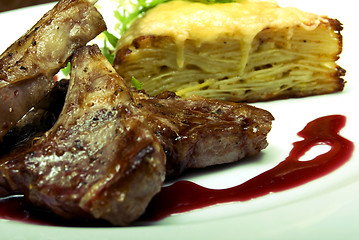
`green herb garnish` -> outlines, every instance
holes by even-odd
[[[134,76],[133,78],[132,76],[131,81],[134,87],[138,90],[142,90],[142,88],[143,82],[138,81]]]
[[[71,70],[71,64],[69,61],[66,66],[67,67],[62,68],[61,71],[62,72],[64,76],[68,76],[70,74]]]
[[[115,48],[118,40],[118,38],[114,35],[107,31],[104,31],[103,33],[105,36],[107,40],[112,46],[114,48]]]

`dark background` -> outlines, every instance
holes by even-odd
[[[39,4],[51,2],[55,2],[55,0],[0,0],[0,12],[6,11],[18,8],[25,7],[33,5],[37,5]]]

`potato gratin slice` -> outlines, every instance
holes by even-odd
[[[344,86],[343,76],[346,72],[336,64],[342,49],[341,23],[337,20],[301,11],[295,8],[283,8],[272,2],[247,1],[221,4],[209,4],[180,1],[172,1],[157,6],[135,21],[118,43],[114,68],[130,83],[133,76],[143,83],[143,87],[151,96],[167,90],[173,91],[181,96],[200,95],[211,98],[250,102],[292,97],[301,97],[341,91]]]

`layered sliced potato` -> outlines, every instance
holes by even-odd
[[[341,23],[337,20],[301,11],[295,8],[282,8],[276,2],[249,1],[209,4],[184,1],[171,1],[157,6],[135,21],[117,44],[114,65],[115,69],[128,83],[134,77],[143,83],[143,87],[148,94],[155,95],[167,90],[173,91],[180,96],[185,97],[193,95],[199,95],[210,98],[251,102],[293,97],[300,97],[330,93],[343,90],[345,70],[336,64],[342,49]]]

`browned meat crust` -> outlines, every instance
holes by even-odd
[[[67,62],[74,50],[82,46],[106,29],[105,23],[101,15],[93,5],[95,1],[89,0],[61,0],[56,6],[47,13],[25,34],[11,45],[0,57],[0,113],[0,142],[3,137],[29,109],[37,103],[50,91],[53,86],[52,78]]]
[[[206,99],[202,97],[194,97],[187,99],[183,99],[170,92],[165,92],[155,97],[151,97],[142,92],[133,91],[135,101],[141,109],[141,113],[145,115],[146,120],[160,141],[165,151],[167,158],[167,176],[172,176],[181,174],[187,168],[200,168],[209,166],[237,161],[245,157],[255,155],[265,148],[268,144],[266,139],[267,135],[271,129],[271,123],[274,119],[272,115],[267,111],[245,104]]]
[[[70,83],[64,107],[55,125],[28,150],[19,150],[3,158],[0,163],[0,184],[7,193],[14,192],[21,192],[33,203],[50,209],[57,214],[66,218],[97,219],[104,219],[115,225],[125,225],[137,219],[144,211],[149,201],[161,188],[165,175],[165,155],[157,139],[150,129],[136,113],[136,108],[129,91],[123,81],[103,56],[98,48],[94,46],[81,48],[72,59],[72,70]]]

